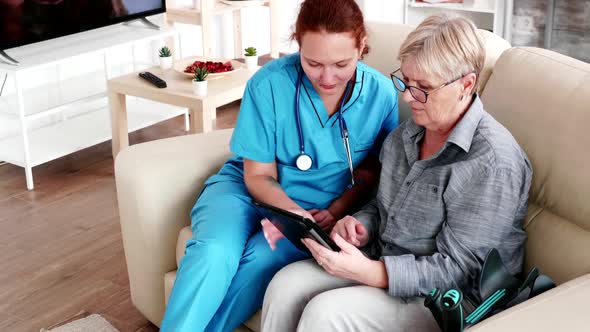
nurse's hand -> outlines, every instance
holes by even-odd
[[[285,237],[268,219],[264,218],[261,222],[262,230],[267,241],[271,249],[274,250],[276,249],[276,242]],[[309,219],[314,220],[313,216],[305,210],[301,209],[294,210],[293,208],[288,211],[302,216]]]
[[[369,235],[367,230],[363,224],[355,218],[351,216],[346,216],[339,220],[334,227],[331,234],[333,236],[337,234],[349,243],[357,247],[361,247],[367,244],[369,239]]]
[[[318,225],[322,229],[327,232],[330,232],[337,220],[332,214],[329,210],[312,209],[307,211],[313,216],[313,220],[315,220]]]

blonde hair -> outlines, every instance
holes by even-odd
[[[463,17],[446,14],[437,14],[428,17],[414,30],[410,33],[401,45],[398,58],[402,63],[409,58],[413,58],[419,70],[428,75],[434,75],[446,82],[456,79],[472,72],[476,74],[477,80],[472,93],[478,92],[479,77],[485,61],[485,50],[483,42],[473,22]]]

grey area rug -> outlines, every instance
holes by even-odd
[[[41,329],[40,332],[119,332],[116,328],[111,325],[108,321],[101,316],[97,314],[92,314],[82,318],[78,319],[59,326],[47,329]]]

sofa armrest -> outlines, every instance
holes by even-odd
[[[190,224],[189,213],[206,179],[218,170],[230,156],[229,145],[232,129],[201,134],[176,137],[134,145],[120,152],[115,161],[115,176],[123,242],[129,277],[132,302],[149,320],[158,325],[162,319],[165,306],[164,301],[164,274],[176,269],[175,251],[177,238],[181,228]]]
[[[517,331],[551,332],[556,331],[590,331],[590,315],[588,315],[588,299],[590,299],[590,273],[563,284],[534,298],[495,315],[467,330],[471,332],[504,331],[502,332]]]

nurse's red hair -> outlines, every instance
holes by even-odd
[[[295,24],[295,31],[290,38],[297,40],[300,46],[302,37],[305,33],[310,31],[315,32],[325,31],[329,33],[344,33],[348,32],[352,34],[356,41],[356,47],[360,48],[362,39],[366,37],[367,33],[362,12],[354,0],[305,0],[301,5],[300,11]],[[365,46],[362,53],[363,55],[368,53],[369,47]]]

